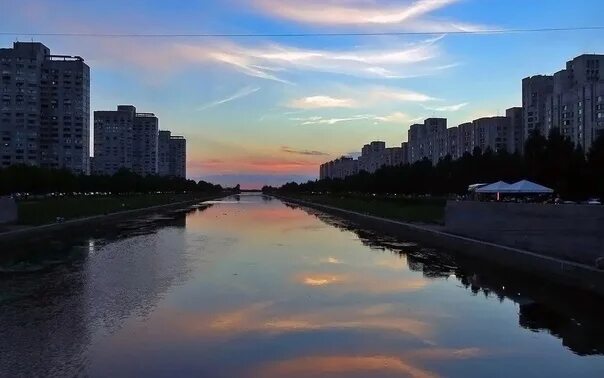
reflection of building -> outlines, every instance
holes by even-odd
[[[401,240],[394,234],[384,233],[386,229],[377,224],[364,224],[362,228],[352,222],[340,219],[336,221],[330,216],[322,212],[309,212],[314,216],[335,227],[354,232],[363,244],[373,249],[387,250],[405,257],[410,270],[420,272],[426,277],[436,279],[455,279],[468,290],[476,294],[481,293],[490,300],[509,300],[517,303],[519,308],[518,321],[521,327],[535,331],[545,331],[560,339],[563,345],[579,355],[604,355],[604,329],[601,325],[601,320],[604,315],[604,303],[597,296],[554,284],[543,285],[542,280],[523,273],[508,274],[506,270],[495,265],[478,262],[474,259],[455,254],[449,254],[444,251],[428,248]]]
[[[16,42],[11,49],[0,49],[0,85],[1,91],[0,116],[0,167],[16,164],[24,164],[56,169],[64,168],[76,173],[89,173],[90,93],[89,68],[80,56],[51,55],[49,49],[41,43],[27,42]]]

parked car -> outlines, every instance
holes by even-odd
[[[591,205],[600,205],[602,204],[600,200],[593,198],[595,199],[591,199],[586,202],[586,204]]]

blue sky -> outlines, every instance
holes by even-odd
[[[507,107],[520,106],[521,78],[538,73],[552,73],[563,68],[566,61],[582,53],[602,53],[603,31],[456,35],[449,32],[585,26],[598,26],[604,7],[602,0],[565,1],[545,0],[436,0],[394,1],[347,0],[317,1],[276,0],[184,1],[152,0],[117,1],[33,0],[0,0],[0,30],[18,34],[1,36],[1,46],[8,47],[15,40],[32,40],[26,33],[93,33],[184,34],[191,33],[242,34],[402,32],[434,32],[430,35],[396,36],[205,38],[117,38],[35,37],[57,54],[82,55],[92,68],[91,107],[94,111],[112,109],[118,104],[134,104],[139,110],[158,114],[161,127],[186,136],[189,142],[188,176],[227,184],[239,182],[248,187],[278,183],[291,179],[301,180],[316,177],[319,163],[360,149],[364,143],[383,139],[390,147],[404,142],[409,124],[430,116],[448,117],[450,127],[486,115],[504,114]]]

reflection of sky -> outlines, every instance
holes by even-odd
[[[502,34],[498,35],[374,36],[283,38],[106,38],[40,37],[56,54],[82,55],[91,67],[91,110],[111,110],[118,104],[135,104],[141,110],[157,113],[162,127],[188,137],[188,171],[192,177],[253,186],[317,177],[319,163],[357,150],[370,140],[384,140],[390,145],[400,145],[414,120],[432,116],[448,117],[452,126],[485,115],[502,114],[507,107],[521,105],[520,79],[531,74],[552,73],[564,67],[566,60],[582,53],[601,52],[602,31],[587,30],[570,32]],[[3,30],[18,34],[0,36],[0,47],[9,46],[16,38],[27,42],[31,37],[18,33],[184,33],[351,33],[404,31],[415,32],[433,31],[538,28],[599,25],[604,4],[601,0],[562,1],[542,0],[448,0],[444,1],[370,0],[331,1],[328,8],[323,0],[233,0],[227,1],[121,0],[0,0],[0,24]]]
[[[123,374],[274,377],[339,376],[400,376],[423,377],[456,376],[541,376],[596,375],[604,370],[604,360],[578,357],[561,345],[559,340],[544,333],[534,333],[518,326],[518,307],[512,302],[470,293],[455,279],[430,279],[406,267],[406,260],[388,251],[373,250],[362,244],[354,233],[330,226],[300,209],[290,209],[277,200],[267,201],[258,196],[245,196],[241,202],[220,204],[188,216],[183,245],[187,267],[187,280],[169,289],[151,312],[143,317],[128,317],[119,331],[96,342],[90,349],[91,373],[97,375]]]

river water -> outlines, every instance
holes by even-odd
[[[0,376],[76,376],[325,377],[521,377],[604,377],[604,311],[601,299],[553,285],[536,278],[501,269],[363,229],[320,212],[293,206],[259,194],[248,194],[211,202],[198,208],[116,225],[112,228],[20,250],[6,251],[0,265]]]

